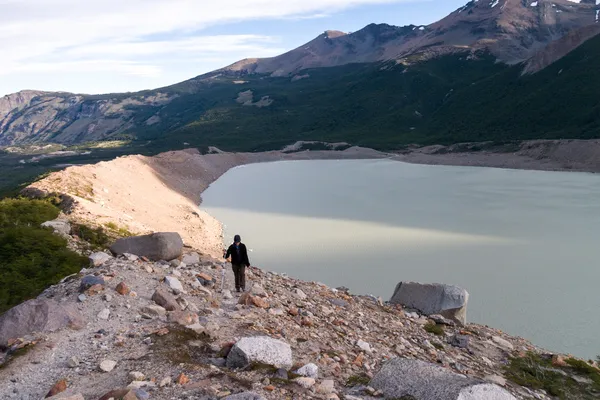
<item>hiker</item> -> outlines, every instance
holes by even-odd
[[[245,291],[245,268],[250,266],[247,250],[246,246],[241,241],[240,235],[234,235],[234,243],[230,245],[223,258],[228,259],[231,255],[231,261],[233,270],[235,277],[235,287],[237,292]]]

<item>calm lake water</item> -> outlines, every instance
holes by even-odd
[[[526,338],[548,349],[594,358],[600,351],[600,174],[527,171],[481,168],[415,165],[386,160],[358,160],[353,161],[298,161],[257,164],[235,168],[216,181],[203,195],[202,207],[224,223],[226,243],[238,232],[251,251],[250,258],[253,265],[307,280],[319,281],[334,287],[347,286],[354,293],[371,294],[389,299],[397,282],[405,280],[457,284],[470,292],[468,321],[489,325]]]

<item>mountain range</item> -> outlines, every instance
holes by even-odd
[[[232,150],[263,150],[277,148],[298,140],[346,141],[350,143],[388,149],[414,143],[421,144],[492,140],[499,141],[544,138],[588,138],[600,136],[598,89],[600,81],[597,75],[600,65],[600,0],[473,0],[441,20],[428,26],[371,24],[356,32],[327,31],[303,46],[272,58],[242,60],[225,68],[164,88],[124,94],[88,95],[57,92],[23,91],[0,98],[0,146],[48,143],[72,144],[119,139],[148,143],[161,149],[213,145]]]

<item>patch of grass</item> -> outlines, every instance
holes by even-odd
[[[563,400],[569,400],[573,399],[584,400],[598,399],[600,395],[600,386],[594,378],[596,375],[600,380],[600,373],[594,368],[579,360],[569,359],[568,363],[570,367],[557,367],[553,366],[550,359],[531,352],[523,357],[512,358],[509,363],[505,368],[506,378],[519,385],[534,389],[543,389],[549,394]],[[578,382],[572,378],[573,373],[593,380],[592,384]]]
[[[115,236],[120,238],[125,237],[130,237],[135,235],[127,229],[123,227],[118,226],[117,224],[111,221],[105,224],[105,228],[109,231],[109,233]]]
[[[371,379],[365,374],[360,374],[358,375],[353,375],[348,378],[346,382],[346,386],[350,387],[362,385],[367,385],[370,383]]]
[[[434,342],[430,343],[437,349],[439,350],[443,350],[444,348],[443,344],[442,344],[438,342]]]
[[[423,326],[424,330],[435,335],[440,336],[444,334],[444,330],[443,326],[439,325],[434,322],[429,322]]]

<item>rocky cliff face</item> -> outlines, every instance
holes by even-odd
[[[169,103],[176,95],[157,92],[150,95],[136,94],[129,96],[119,95],[98,97],[65,93],[54,93],[34,91],[23,91],[0,98],[0,146],[41,142],[51,142],[67,144],[99,140],[127,133],[127,129],[133,125],[134,108],[145,106],[159,106]],[[147,122],[150,126],[154,122],[150,118]]]

